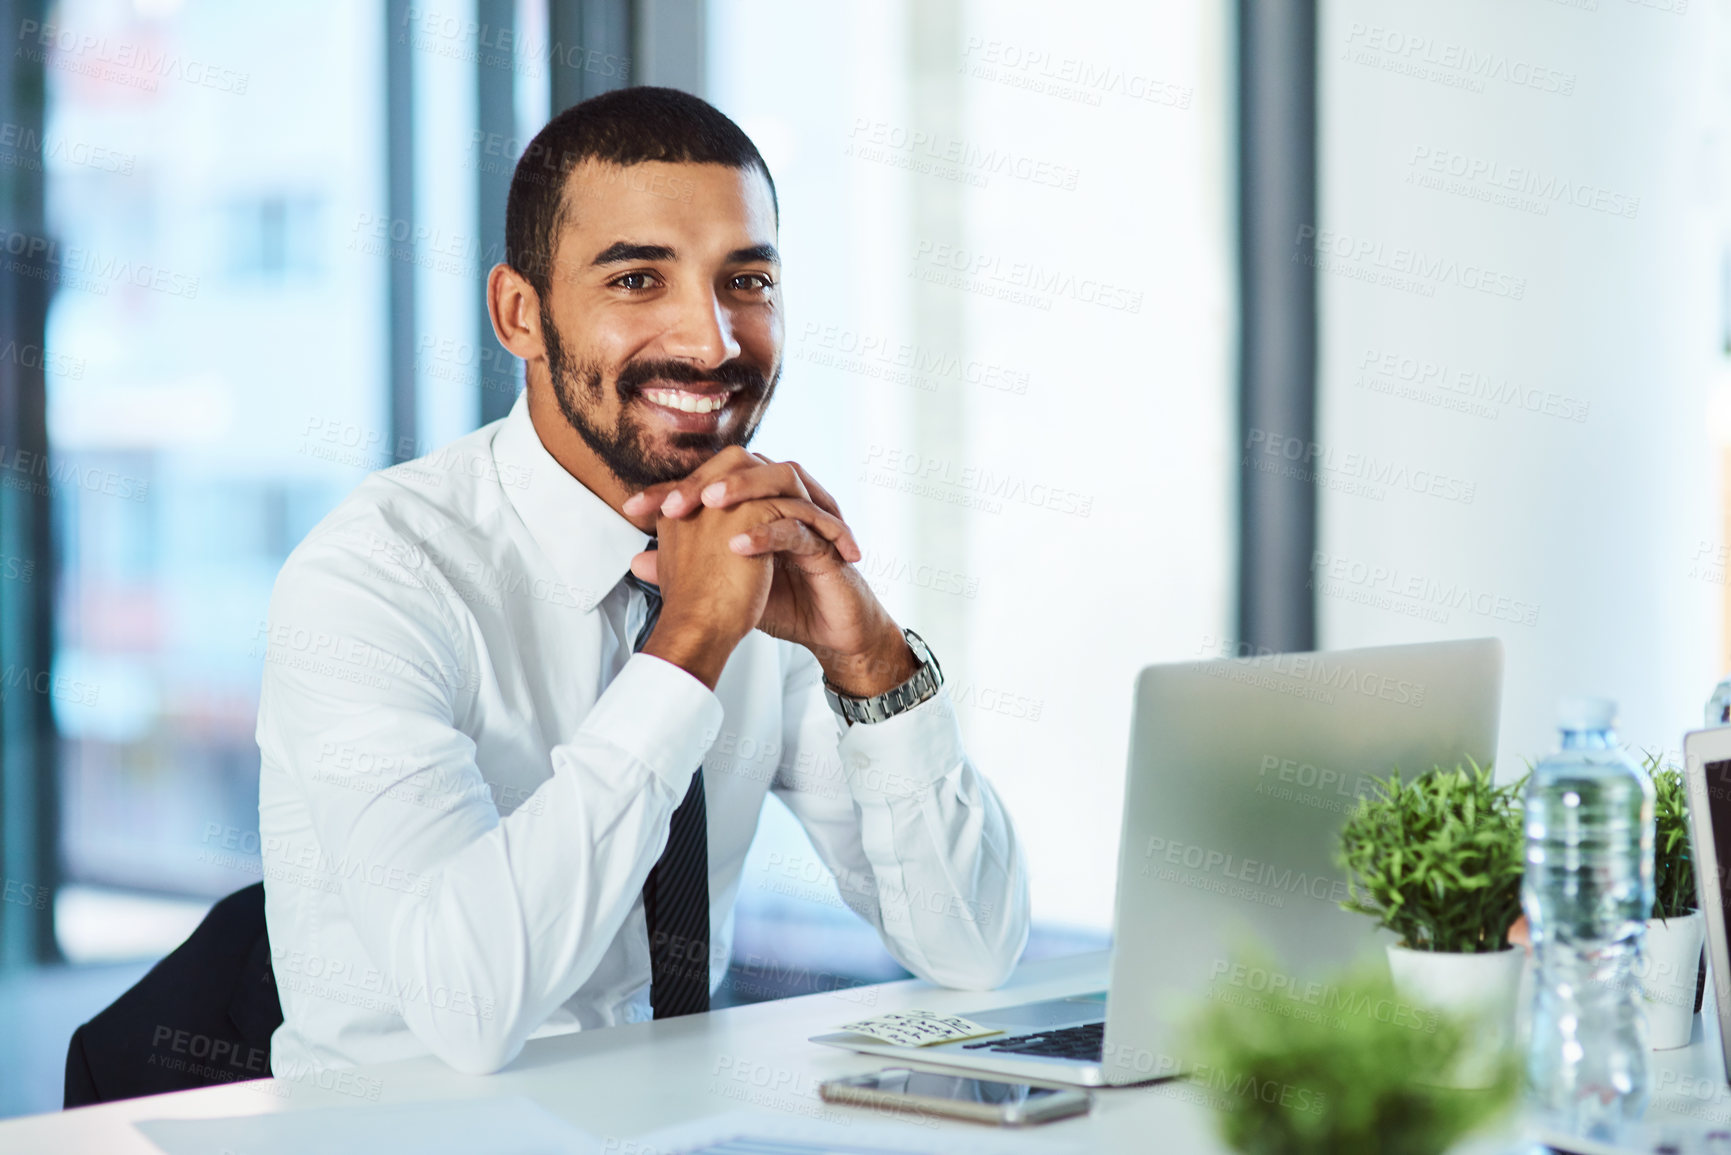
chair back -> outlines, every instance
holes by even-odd
[[[273,974],[264,913],[264,889],[261,881],[218,901],[188,939],[163,959],[121,997],[74,1032],[66,1058],[65,1108],[270,1076],[270,1037],[283,1018]]]

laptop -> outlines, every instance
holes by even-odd
[[[1503,659],[1500,640],[1483,639],[1329,652],[1269,655],[1149,666],[1136,677],[1108,989],[964,1014],[1003,1034],[915,1048],[888,1044],[848,1031],[817,1036],[810,1041],[875,1055],[1039,1082],[1092,1086],[1126,1085],[1181,1074],[1184,1025],[1204,999],[1228,999],[1272,981],[1301,983],[1335,971],[1384,942],[1370,918],[1340,910],[1347,884],[1336,859],[1338,831],[1372,780],[1398,768],[1409,775],[1472,758],[1485,765],[1496,752]],[[1251,973],[1238,965],[1251,944],[1265,951],[1283,975]]]

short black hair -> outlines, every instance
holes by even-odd
[[[653,161],[720,164],[739,169],[755,168],[765,177],[779,219],[773,178],[755,144],[731,119],[703,99],[671,88],[644,86],[614,90],[576,104],[551,119],[530,142],[515,168],[508,195],[505,228],[505,261],[546,297],[556,239],[565,217],[565,181],[574,166],[589,159],[624,166]]]

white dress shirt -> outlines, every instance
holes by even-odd
[[[371,475],[288,558],[272,594],[257,737],[261,749],[260,822],[269,942],[285,1020],[272,1039],[272,1069],[278,1075],[434,1053],[463,1072],[492,1072],[512,1060],[527,1038],[648,1019],[650,965],[641,887],[667,842],[670,817],[701,763],[707,800],[712,990],[726,972],[741,871],[766,792],[774,792],[801,822],[849,906],[877,927],[889,952],[915,975],[949,987],[991,988],[1009,975],[1027,938],[1026,870],[1009,821],[989,785],[969,762],[946,694],[883,723],[845,726],[823,700],[820,668],[807,650],[754,631],[734,651],[713,692],[676,665],[631,650],[646,613],[645,598],[621,579],[647,537],[565,471],[542,446],[521,396],[509,415],[424,458]]]

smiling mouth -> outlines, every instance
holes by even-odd
[[[661,407],[687,413],[702,414],[718,411],[726,406],[731,396],[729,392],[702,392],[663,388],[644,388],[640,395],[646,400]]]

